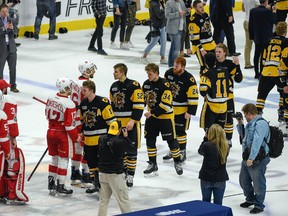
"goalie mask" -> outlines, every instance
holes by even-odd
[[[93,78],[95,73],[97,69],[96,65],[93,63],[87,60],[83,61],[85,62],[79,64],[78,68],[79,72],[83,75],[82,76],[90,78]]]
[[[56,82],[56,86],[59,90],[59,92],[64,93],[65,93],[69,91],[71,91],[71,87],[72,81],[68,78],[58,78]]]

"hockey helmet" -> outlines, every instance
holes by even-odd
[[[60,92],[67,92],[68,90],[72,90],[71,89],[72,80],[68,78],[64,77],[62,78],[58,78],[56,82],[56,87],[58,88]]]
[[[90,76],[88,77],[93,78],[94,73],[96,72],[97,68],[95,64],[87,60],[85,60],[85,61],[79,64],[78,68],[79,72],[83,75]]]

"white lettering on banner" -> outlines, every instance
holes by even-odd
[[[161,212],[154,214],[157,216],[162,216],[173,215],[187,212],[184,210],[176,209],[174,210],[167,211],[163,212]]]
[[[92,1],[90,0],[80,0],[79,4],[78,2],[77,0],[67,0],[67,3],[65,16],[68,17],[70,16],[70,13],[74,8],[78,10],[78,15],[82,15],[83,14],[83,10],[85,10],[88,15],[93,13],[91,6]],[[107,12],[113,12],[113,5],[112,0],[108,0],[109,4],[108,2],[107,8]],[[79,8],[78,9],[78,4],[79,6]],[[76,2],[73,2],[74,1]]]

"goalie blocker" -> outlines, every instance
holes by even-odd
[[[17,148],[16,148],[11,151],[11,155],[10,159],[5,161],[5,156],[3,152],[0,152],[0,197],[4,198],[4,202],[7,204],[12,204],[16,203],[23,204],[29,201],[28,197],[24,192],[25,169],[25,160],[24,155],[21,149]]]

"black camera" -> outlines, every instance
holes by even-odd
[[[232,117],[237,119],[238,120],[243,120],[243,116],[241,112],[235,112],[237,113],[232,113],[231,117],[232,115]]]

